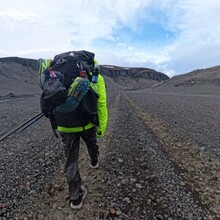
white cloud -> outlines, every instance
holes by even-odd
[[[198,68],[204,68],[210,66],[219,65],[218,61],[220,45],[220,5],[219,0],[214,0],[206,2],[198,0],[116,0],[95,0],[91,1],[87,0],[80,0],[76,1],[68,0],[49,0],[45,1],[41,0],[0,0],[0,27],[1,31],[0,40],[0,56],[18,56],[38,58],[43,57],[52,56],[59,52],[71,50],[85,49],[94,51],[99,59],[101,63],[130,66],[144,66],[165,72],[170,75],[178,74]],[[139,39],[135,39],[136,42],[128,42],[116,34],[125,27],[139,34],[139,28],[148,22],[155,23],[174,34],[176,38],[170,39],[169,43],[154,45],[154,47],[145,39],[147,36],[142,35]],[[94,43],[102,39],[106,41],[106,45],[101,45]],[[108,41],[112,43],[107,47]],[[158,34],[159,39],[162,37]],[[169,35],[167,37],[169,41]]]
[[[220,6],[220,2],[217,0],[207,2],[203,2],[196,0],[191,1],[186,1],[182,4],[178,4],[175,10],[176,17],[179,13],[181,15],[179,19],[172,19],[172,25],[180,29],[180,34],[178,39],[175,44],[170,47],[170,55],[172,58],[169,62],[169,68],[175,70],[176,74],[187,72],[200,68],[204,68],[214,66],[219,64],[218,58],[220,54],[220,37],[220,12],[219,14]]]

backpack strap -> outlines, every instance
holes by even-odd
[[[54,134],[55,136],[55,137],[59,138],[59,137],[56,130],[57,129],[57,125],[54,118],[53,114],[51,114],[50,119],[51,126]]]

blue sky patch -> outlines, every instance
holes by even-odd
[[[110,49],[114,47],[118,44],[122,44],[126,42],[126,45],[135,47],[139,47],[143,49],[146,48],[156,48],[163,47],[174,42],[176,38],[179,34],[165,29],[160,25],[155,23],[146,23],[142,22],[142,23],[138,25],[138,27],[134,30],[129,27],[124,26],[119,29],[114,29],[113,34],[114,40],[102,39],[98,39],[94,40],[92,44],[96,47],[100,47],[104,49]]]
[[[177,36],[177,33],[172,32],[168,30],[166,30],[161,26],[159,24],[153,23],[145,23],[144,25],[143,21],[141,25],[140,23],[136,29],[137,30],[132,30],[132,29],[128,27],[124,27],[119,30],[116,30],[115,32],[119,41],[124,42],[126,42],[132,45],[146,47],[157,47],[164,46],[173,42]]]

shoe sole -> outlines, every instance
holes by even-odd
[[[98,157],[98,163],[94,166],[91,165],[93,164],[90,164],[90,167],[94,169],[97,169],[99,166],[100,154]]]
[[[83,186],[80,187],[83,189],[83,195],[81,203],[78,205],[74,205],[71,203],[70,202],[70,207],[73,209],[81,209],[82,205],[83,205],[83,201],[85,198],[87,194],[87,189]]]
[[[99,167],[99,163],[96,164],[98,165],[92,166],[90,163],[90,167],[93,169],[97,169]]]

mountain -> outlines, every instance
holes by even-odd
[[[220,66],[216,66],[214,67],[203,69],[198,69],[188,73],[176,76],[175,76],[168,82],[173,84],[176,86],[186,85],[195,84],[205,84],[209,82],[209,83],[211,82],[217,85],[220,85]]]
[[[37,60],[17,57],[8,57],[4,58],[0,58],[0,75],[1,85],[0,96],[12,95],[31,95],[40,94],[40,89],[37,82]],[[123,87],[127,89],[140,89],[147,88],[159,82],[169,79],[167,75],[148,68],[128,68],[116,66],[104,65],[100,65],[101,72],[104,76],[112,78],[116,83]]]
[[[180,75],[175,76],[168,80],[164,81],[161,83],[153,85],[152,89],[162,92],[167,91],[190,93],[190,92],[197,93],[220,93],[220,66],[214,66],[216,67],[212,67],[203,69],[199,69]]]
[[[10,57],[6,58],[0,58],[0,83],[1,81],[0,90],[0,96],[8,96],[29,95],[33,95],[40,94],[40,89],[37,82],[36,60],[30,59],[26,59],[15,57]]]
[[[169,78],[168,76],[162,73],[149,68],[131,67],[123,67],[107,65],[101,65],[101,72],[105,75],[114,78],[119,77],[123,77],[140,78],[152,80],[161,81],[168,80]]]
[[[191,72],[169,78],[166,74],[157,71],[149,68],[133,67],[124,67],[109,65],[100,65],[101,73],[108,79],[109,79],[122,88],[128,90],[150,89],[154,91],[163,92],[184,92],[205,93],[220,93],[219,87],[220,85],[220,66],[203,69],[198,69]],[[4,58],[0,58],[0,80],[1,84],[0,91],[0,97],[9,96],[32,95],[40,95],[41,91],[38,85],[37,78],[37,67],[36,69],[37,60],[17,57],[8,57]]]
[[[9,63],[7,64],[16,63],[26,67],[30,68],[34,70],[36,70],[36,65],[37,60],[33,59],[24,58],[16,57],[3,57],[5,58],[0,58],[0,62],[3,63]]]

